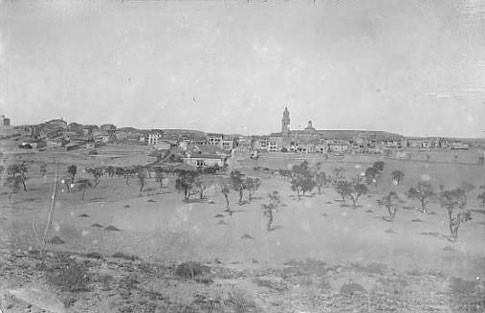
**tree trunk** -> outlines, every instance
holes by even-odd
[[[458,237],[458,231],[460,224],[461,221],[459,216],[457,216],[456,219],[454,219],[450,220],[450,227],[451,237],[453,241],[456,241]]]
[[[272,229],[273,218],[273,214],[271,210],[268,213],[267,231],[271,231]]]
[[[243,194],[243,190],[241,187],[239,190],[239,204],[243,203],[242,202]]]
[[[227,194],[224,194],[225,199],[226,203],[226,208],[229,212],[230,210],[230,206],[229,199]]]
[[[86,189],[84,187],[82,194],[82,199],[84,202],[85,197],[85,193]]]

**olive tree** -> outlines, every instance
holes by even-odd
[[[361,183],[358,179],[355,179],[351,181],[344,181],[337,183],[336,188],[337,191],[341,196],[344,202],[346,197],[351,200],[353,205],[353,209],[357,208],[357,203],[360,197],[368,192],[368,190],[365,184]]]
[[[311,192],[316,184],[312,173],[309,168],[307,161],[303,161],[300,165],[294,165],[292,168],[292,172],[291,189],[297,193],[298,200],[301,200],[301,195],[305,195],[306,192]]]
[[[79,191],[80,190],[82,193],[82,199],[84,202],[85,196],[86,189],[93,188],[93,186],[92,182],[88,179],[80,179],[76,181],[76,185]]]
[[[239,198],[238,203],[242,205],[243,199],[243,192],[246,188],[245,181],[245,175],[239,171],[235,170],[230,173],[230,178],[233,189],[239,193]]]
[[[458,188],[451,190],[443,190],[440,194],[440,203],[441,207],[446,209],[449,221],[450,237],[450,241],[456,241],[458,238],[458,231],[461,224],[470,220],[471,220],[471,213],[467,210],[466,197],[466,191],[460,188]],[[453,214],[457,211],[456,215]]]
[[[408,190],[407,195],[409,199],[413,199],[419,201],[421,208],[421,212],[426,214],[427,210],[427,205],[435,195],[435,192],[433,187],[430,183],[426,182],[420,182],[415,186],[413,187]]]
[[[396,170],[391,173],[392,177],[392,179],[396,184],[397,185],[401,184],[402,180],[404,179],[405,175],[402,171],[398,170]]]
[[[272,227],[274,219],[274,215],[276,212],[280,203],[280,196],[278,192],[276,191],[272,191],[274,192],[268,194],[268,203],[262,205],[263,213],[263,214],[267,219],[267,231],[272,231],[274,227]]]
[[[377,200],[377,204],[378,206],[387,208],[389,216],[389,217],[384,219],[389,221],[393,221],[397,212],[397,207],[398,203],[400,200],[396,193],[392,190],[389,194]]]
[[[198,175],[198,173],[193,171],[179,171],[177,177],[175,186],[177,190],[185,192],[184,193],[184,200],[188,200],[192,194],[192,190],[194,186],[196,178]]]
[[[261,179],[257,177],[246,177],[244,184],[245,185],[247,190],[248,190],[248,200],[251,201],[252,199],[253,194],[258,190],[261,185]]]

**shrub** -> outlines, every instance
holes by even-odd
[[[185,262],[178,265],[175,271],[175,275],[186,279],[193,279],[204,274],[205,273],[209,273],[210,269],[206,266],[204,266],[198,262]]]

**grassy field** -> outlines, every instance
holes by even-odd
[[[174,188],[175,177],[167,175],[162,190],[152,177],[141,193],[135,178],[126,183],[122,178],[103,177],[97,189],[87,189],[84,202],[80,192],[69,192],[60,184],[47,237],[48,256],[43,259],[44,269],[38,267],[43,235],[49,215],[55,172],[65,175],[68,164],[78,164],[78,176],[89,178],[82,168],[102,165],[125,166],[152,162],[145,147],[106,146],[100,149],[98,156],[88,156],[86,151],[9,154],[6,164],[26,161],[29,167],[27,192],[21,191],[10,200],[3,190],[0,213],[0,239],[2,244],[3,272],[6,279],[2,281],[3,308],[10,306],[12,312],[22,312],[29,300],[15,293],[19,289],[47,287],[62,304],[50,311],[87,312],[430,312],[483,312],[485,300],[483,279],[485,275],[485,215],[477,200],[478,189],[470,192],[468,206],[473,209],[472,220],[462,225],[457,242],[450,242],[446,211],[434,200],[427,215],[415,210],[417,203],[404,196],[407,190],[421,180],[451,188],[467,182],[477,186],[483,184],[483,168],[475,164],[476,155],[462,153],[456,161],[454,156],[433,155],[428,163],[426,159],[397,160],[384,157],[385,167],[377,191],[373,186],[355,209],[343,203],[333,188],[325,188],[322,194],[312,193],[298,200],[288,181],[278,175],[254,168],[285,169],[306,159],[312,164],[321,161],[323,168],[329,175],[335,167],[342,166],[348,176],[358,175],[379,158],[372,156],[347,156],[341,159],[289,154],[262,155],[258,161],[240,156],[230,160],[230,168],[261,178],[262,183],[253,200],[237,204],[237,192],[232,191],[230,197],[233,214],[226,213],[224,198],[215,186],[209,186],[204,200],[183,201],[183,195]],[[63,282],[49,277],[49,268],[60,268],[67,262],[77,262],[91,279],[86,284],[86,291],[62,291]],[[393,222],[385,221],[386,209],[377,207],[376,200],[393,189],[403,201]],[[267,201],[267,193],[277,190],[281,196],[281,204],[275,215],[274,230],[268,233],[262,207]],[[208,270],[189,278],[177,274],[177,268],[183,261],[203,264]],[[391,185],[391,173],[395,169],[405,173],[403,184]],[[40,163],[49,163],[46,177],[39,176]],[[113,255],[133,255],[137,260],[113,258]],[[30,300],[31,306],[45,308],[47,300],[39,304]],[[110,276],[109,284],[100,282],[101,276]],[[27,269],[32,272],[30,280],[21,274]],[[129,288],[123,285],[131,278],[136,282]]]

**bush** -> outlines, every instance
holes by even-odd
[[[206,266],[204,266],[197,262],[185,262],[178,265],[175,272],[175,275],[186,279],[194,279],[198,276],[200,276],[204,274],[205,273],[209,273],[210,269]]]

